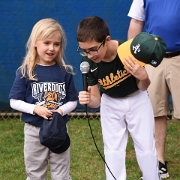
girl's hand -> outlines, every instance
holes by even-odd
[[[41,106],[37,106],[39,105],[35,106],[34,111],[34,113],[44,118],[45,119],[52,119],[52,115],[54,113],[52,112],[45,107]]]
[[[51,110],[51,112],[57,112],[62,115],[63,115],[63,113],[61,109],[57,109],[55,110]]]

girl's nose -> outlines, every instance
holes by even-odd
[[[49,50],[54,50],[54,46],[52,45],[50,45],[49,48]]]

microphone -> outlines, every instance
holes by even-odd
[[[83,81],[83,89],[84,91],[88,91],[88,85],[87,80],[88,74],[90,67],[89,63],[87,61],[83,61],[80,65],[80,69],[82,73]]]

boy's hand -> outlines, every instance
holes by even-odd
[[[89,103],[90,101],[90,93],[86,91],[81,91],[80,90],[79,94],[78,98],[79,96],[79,101],[81,105],[85,105]]]
[[[130,56],[126,58],[125,59],[124,61],[125,69],[129,72],[135,77],[139,80],[142,81],[147,79],[148,77],[148,75],[144,67],[140,66],[139,63],[132,57]]]
[[[52,112],[45,107],[41,106],[37,106],[39,105],[35,106],[34,111],[34,113],[44,118],[45,119],[52,119],[52,115],[54,113]]]

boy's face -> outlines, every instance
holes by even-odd
[[[79,46],[78,50],[80,54],[85,54],[82,56],[86,56],[90,59],[96,63],[102,62],[100,61],[104,58],[106,50],[105,49],[104,43],[105,43],[104,41],[100,43],[95,41],[89,41],[87,42],[79,42]]]

